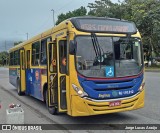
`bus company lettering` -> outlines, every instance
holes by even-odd
[[[106,87],[111,88],[118,88],[120,86],[116,85],[109,85]]]
[[[106,98],[110,97],[110,94],[99,94],[98,97],[101,98]]]
[[[120,95],[124,95],[133,94],[134,92],[134,90],[127,90],[123,91],[119,91],[118,94]]]
[[[116,25],[118,26],[108,25],[103,25],[89,24],[85,24],[81,25],[81,28],[87,30],[103,31],[107,31],[120,32],[127,32],[128,30],[128,26],[120,26]]]

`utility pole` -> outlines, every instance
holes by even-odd
[[[28,33],[26,33],[27,37],[27,41],[28,39]]]
[[[5,42],[5,51],[7,51],[6,44],[6,39]]]
[[[54,9],[50,10],[53,12],[53,24],[55,27],[55,23],[54,14]]]
[[[7,65],[7,59],[8,61],[7,57],[4,57],[3,64],[3,65]],[[5,41],[5,50],[7,54],[6,40]]]

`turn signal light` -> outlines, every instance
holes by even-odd
[[[145,83],[142,83],[139,89],[140,92],[144,90],[144,87]]]

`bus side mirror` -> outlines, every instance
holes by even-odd
[[[77,45],[72,39],[69,43],[69,52],[72,56],[73,55],[76,53]]]

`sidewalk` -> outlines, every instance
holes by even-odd
[[[21,104],[22,109],[23,107],[24,113],[24,124],[50,124],[50,122],[49,122],[44,119],[38,114],[32,110],[30,109],[26,106],[13,96],[11,94],[7,93],[8,92],[2,89],[4,88],[0,87],[0,102],[1,106],[0,111],[0,124],[6,124],[6,109],[8,109],[9,104],[13,103],[16,104]]]

